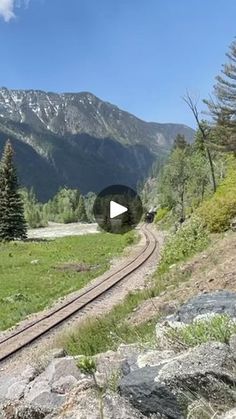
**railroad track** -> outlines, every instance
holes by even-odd
[[[55,309],[50,310],[49,312],[34,320],[0,340],[0,362],[15,354],[33,342],[71,317],[106,293],[108,291],[143,265],[150,257],[156,249],[157,243],[155,236],[150,230],[147,225],[143,225],[142,230],[146,239],[145,245],[139,253],[131,261],[122,264],[117,270],[112,273],[108,273],[104,275],[90,286],[83,290],[75,297]]]

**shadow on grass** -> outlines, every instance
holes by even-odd
[[[28,238],[23,241],[29,243],[38,242],[49,242],[53,241],[53,239],[43,238]]]

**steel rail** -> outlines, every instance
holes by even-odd
[[[58,308],[48,311],[48,313],[29,323],[20,329],[10,334],[6,337],[0,340],[0,362],[21,350],[51,330],[56,327],[91,303],[96,300],[139,268],[148,260],[156,249],[157,243],[155,236],[145,225],[142,229],[146,239],[145,245],[139,253],[131,261],[122,264],[120,268],[112,273],[108,273],[102,276],[102,279],[98,279],[94,284],[81,291],[77,296],[64,303]]]

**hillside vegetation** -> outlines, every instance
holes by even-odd
[[[198,214],[202,219],[204,223],[210,232],[220,232],[229,229],[231,220],[236,216],[236,159],[234,158],[229,160],[227,174],[224,180],[220,184],[215,194],[203,203],[198,210]]]

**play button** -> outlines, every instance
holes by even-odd
[[[124,206],[117,203],[113,201],[110,201],[110,218],[112,219],[128,211],[128,208],[124,207]]]
[[[96,198],[93,208],[94,217],[99,226],[104,230],[111,233],[122,234],[136,227],[140,221],[143,214],[142,203],[137,193],[132,188],[122,185],[112,185],[101,191]]]

